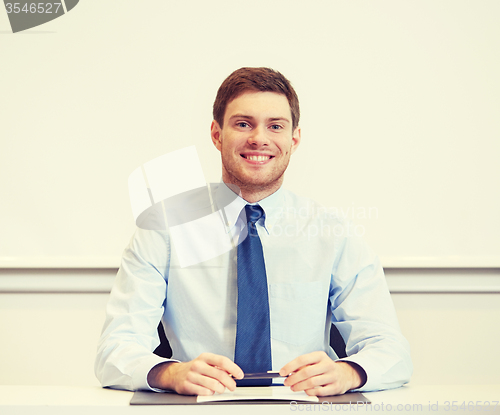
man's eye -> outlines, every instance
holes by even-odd
[[[280,125],[271,125],[271,129],[278,130],[282,129],[283,127]]]
[[[244,122],[239,122],[238,121],[237,126],[241,128],[245,128],[248,127],[248,123]]]

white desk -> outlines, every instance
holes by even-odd
[[[237,405],[163,406],[130,406],[129,401],[134,393],[91,387],[43,386],[12,386],[0,385],[0,415],[33,414],[37,415],[56,414],[72,415],[89,414],[95,415],[136,414],[166,414],[171,415],[197,413],[211,415],[251,415],[303,413],[311,413],[313,409],[305,404],[292,407],[288,405]],[[313,412],[330,413],[336,412],[379,413],[395,413],[464,414],[500,414],[500,403],[494,407],[493,401],[500,401],[500,385],[459,385],[413,386],[409,385],[398,389],[378,392],[364,393],[372,402],[369,408],[346,405],[342,407],[319,407]],[[459,409],[464,402],[466,406],[473,402],[468,408]],[[476,406],[476,400],[483,403],[482,407]],[[483,406],[486,401],[490,402],[490,407]]]

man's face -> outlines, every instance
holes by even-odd
[[[283,181],[283,175],[288,165],[291,154],[295,151],[300,141],[300,128],[292,129],[292,118],[289,104],[285,95],[271,92],[256,92],[250,91],[244,93],[233,100],[227,105],[222,128],[215,120],[212,124],[211,134],[214,144],[221,153],[223,169],[223,180],[227,183],[232,183],[243,189],[254,191],[261,191],[267,189],[277,190]]]

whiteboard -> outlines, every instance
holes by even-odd
[[[0,9],[0,267],[118,267],[120,255],[133,233],[134,223],[128,198],[127,181],[131,171],[157,156],[195,144],[207,182],[220,180],[220,157],[210,140],[211,109],[218,87],[227,75],[241,66],[270,66],[284,73],[298,90],[301,106],[302,143],[290,162],[284,186],[347,215],[388,267],[500,267],[500,76],[500,3],[496,1],[308,1],[202,1],[166,2],[162,0],[106,2],[82,0],[71,12],[44,25],[13,35],[2,2]]]

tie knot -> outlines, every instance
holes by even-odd
[[[259,219],[265,217],[264,211],[260,205],[248,205],[248,203],[245,207],[245,211],[247,218],[247,223],[251,223],[255,224]]]

